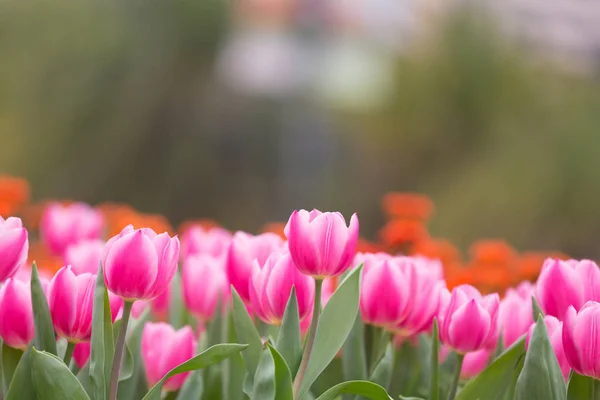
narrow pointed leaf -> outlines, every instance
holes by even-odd
[[[144,325],[150,318],[150,310],[147,309],[139,318],[132,320],[128,329],[128,333],[126,341],[127,347],[133,355],[133,370],[131,376],[127,379],[120,380],[118,388],[118,399],[140,399],[147,390],[145,380],[145,376],[143,364],[141,356],[141,337]],[[118,320],[115,324],[116,326],[119,322]],[[143,386],[143,391],[139,389]]]
[[[81,384],[64,363],[56,356],[46,352],[42,352],[32,349],[31,356],[31,370],[33,385],[39,398],[46,400],[90,400]]]
[[[384,388],[372,382],[366,381],[347,381],[334,386],[317,398],[317,400],[335,400],[341,395],[346,393],[359,395],[372,400],[391,400],[391,398]]]
[[[119,382],[129,379],[132,376],[134,368],[134,358],[130,347],[127,342],[126,343],[119,373]],[[113,338],[116,338],[121,324],[121,320],[117,320],[112,326],[113,332]]]
[[[2,343],[2,368],[3,388],[3,393],[6,393],[18,365],[23,354],[23,351],[7,346],[6,343]]]
[[[253,380],[252,399],[271,400],[276,399],[275,376],[275,366],[273,358],[270,351],[268,349],[264,349],[262,353],[256,373]]]
[[[568,382],[567,393],[567,400],[600,400],[600,382],[594,379],[595,378],[580,375],[573,371],[572,371]]]
[[[183,304],[183,301],[181,291],[181,279],[180,274],[178,271],[173,278],[170,284],[169,315],[169,322],[175,329],[179,329],[185,325],[185,313],[186,309]]]
[[[262,341],[254,325],[242,300],[233,286],[232,286],[233,312],[235,330],[239,342],[248,344],[248,347],[242,354],[246,367],[251,377],[255,375],[261,355],[262,347]]]
[[[395,358],[395,353],[393,343],[388,343],[384,355],[379,359],[374,368],[369,380],[387,389],[388,389],[391,382],[392,374]]]
[[[56,338],[49,309],[47,301],[39,276],[35,261],[32,266],[31,277],[31,296],[34,320],[34,326],[35,332],[34,341],[34,345],[38,350],[42,350],[57,355]]]
[[[279,400],[294,400],[293,395],[293,385],[291,373],[282,355],[275,348],[270,345],[267,345],[270,351],[274,361],[275,371],[275,377],[276,399]]]
[[[431,365],[430,367],[431,371],[430,394],[430,400],[438,400],[439,396],[439,335],[437,318],[434,318],[433,324],[432,337]]]
[[[298,307],[295,289],[293,286],[289,299],[287,303],[279,333],[277,337],[276,348],[284,359],[292,375],[295,376],[302,357],[301,333]]]
[[[14,373],[7,392],[5,396],[5,400],[19,400],[28,399],[35,400],[37,399],[37,395],[34,389],[31,372],[31,353],[32,349],[31,344],[24,353],[20,360]]]
[[[356,380],[367,380],[367,371],[365,345],[364,324],[360,315],[357,315],[353,326],[342,348],[342,361],[344,377],[347,381]]]
[[[538,302],[534,296],[531,297],[532,305],[532,320],[537,322],[539,315],[545,316],[545,315]]]

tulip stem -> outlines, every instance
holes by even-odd
[[[69,367],[72,357],[75,345],[75,343],[69,342],[68,341],[64,357],[63,359],[65,364]]]
[[[313,314],[309,330],[300,365],[293,384],[293,390],[294,398],[297,398],[298,393],[307,368],[308,363],[314,343],[319,317],[321,310],[321,294],[323,281],[320,279],[315,279],[315,297],[313,309]]]
[[[454,400],[456,396],[457,391],[460,378],[460,373],[461,373],[464,356],[463,354],[458,354],[457,357],[457,363],[455,373],[450,391],[449,390],[448,400]]]
[[[117,396],[118,384],[120,368],[125,344],[126,333],[131,313],[133,302],[125,301],[124,304],[121,322],[115,346],[115,350],[110,380],[110,386],[108,400],[116,400]]]

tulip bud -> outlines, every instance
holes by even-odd
[[[502,336],[504,348],[507,348],[519,339],[523,335],[525,334],[533,322],[532,313],[532,295],[530,291],[528,294],[526,290],[512,289],[507,290],[505,297],[501,300],[499,308],[499,325]]]
[[[101,240],[83,240],[75,244],[69,245],[66,249],[64,255],[64,265],[71,265],[72,269],[75,274],[90,273],[95,275],[98,271],[102,257],[104,252],[105,242]]]
[[[23,228],[21,219],[13,217],[4,220],[0,215],[0,282],[4,282],[9,278],[15,275],[19,269],[27,260],[29,244],[28,239],[28,234],[27,229]]]
[[[88,205],[83,203],[77,203],[67,206],[63,206],[57,203],[51,203],[44,211],[40,224],[40,232],[43,240],[50,250],[55,254],[62,256],[67,247],[80,241],[86,239],[95,239],[99,238],[102,232],[104,221],[101,213]]]
[[[199,225],[195,225],[187,229],[182,236],[181,245],[181,255],[184,260],[190,255],[207,254],[216,257],[225,257],[228,250],[233,236],[225,229],[217,227],[206,230]]]
[[[157,235],[152,229],[148,228],[134,230],[130,224],[118,235],[110,239],[105,246],[104,259],[105,282],[108,289],[112,292],[128,301],[132,301],[140,299],[153,299],[163,293],[170,283],[176,272],[179,255],[179,241],[176,237],[170,238],[167,232]]]
[[[219,300],[223,305],[228,301],[230,296],[228,280],[224,271],[222,260],[206,254],[199,255],[191,256],[185,259],[182,270],[183,295],[185,304],[192,314],[200,320],[207,322],[214,316]]]
[[[466,353],[464,358],[460,375],[462,379],[469,379],[476,376],[485,369],[489,362],[493,352],[493,350],[489,349],[484,349],[473,352]]]
[[[91,351],[91,346],[90,342],[80,342],[75,345],[72,356],[76,364],[79,369],[83,368],[89,359]]]
[[[596,333],[600,331],[600,303],[593,301],[589,301],[577,313],[573,306],[569,306],[565,314],[562,329],[562,343],[566,359],[571,368],[579,374],[592,377],[596,379],[600,379],[600,358],[598,357],[600,346],[600,336]]]
[[[168,317],[169,313],[169,309],[171,302],[171,289],[169,284],[160,296],[148,301],[149,303],[152,315],[157,319],[162,321],[166,321]]]
[[[570,368],[563,347],[563,322],[559,321],[556,317],[548,315],[544,317],[544,322],[547,328],[548,336],[558,361],[562,374],[566,382],[568,379]],[[526,347],[528,348],[535,326],[533,322],[527,332],[526,343]]]
[[[291,256],[300,271],[305,274],[310,275],[318,279],[340,275],[350,267],[355,254],[358,240],[359,224],[356,214],[352,216],[348,228],[344,217],[339,213],[321,212],[317,210],[310,211],[301,210],[293,212],[285,228],[285,234],[288,239],[288,244]]]
[[[265,233],[255,236],[242,232],[236,232],[233,237],[228,253],[225,268],[228,279],[230,283],[236,290],[242,299],[246,302],[250,301],[248,289],[254,260],[257,260],[260,265],[264,264],[271,253],[281,250],[284,244],[283,240],[279,236],[272,233]]]
[[[315,284],[314,279],[299,272],[288,252],[281,254],[275,253],[270,256],[262,266],[255,259],[249,289],[252,307],[259,318],[265,323],[279,325],[282,321],[286,306],[293,286],[295,289],[298,305],[300,320],[304,320],[313,308],[315,292]]]
[[[168,373],[171,369],[193,357],[195,353],[196,342],[192,330],[188,325],[176,331],[170,324],[160,322],[158,323],[147,323],[143,328],[141,344],[142,358],[149,388],[154,385]],[[166,380],[163,386],[163,390],[168,391],[175,391],[180,389],[190,372],[186,372],[173,376]]]
[[[29,282],[23,282],[15,279],[9,278],[0,290],[0,337],[8,346],[24,350],[28,345],[34,336],[34,327],[32,305],[31,301],[30,286]]]

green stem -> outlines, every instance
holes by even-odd
[[[108,400],[116,400],[117,396],[118,384],[120,368],[125,345],[126,333],[131,313],[133,302],[125,301],[123,311],[121,322],[115,346],[115,350],[110,380],[110,386]]]
[[[294,398],[297,398],[298,393],[307,368],[308,363],[314,343],[320,313],[321,303],[322,280],[316,278],[315,283],[315,296],[313,314],[307,338],[300,365],[293,384],[293,390]]]
[[[372,374],[376,366],[378,361],[384,356],[387,346],[391,338],[390,332],[383,328],[375,328],[373,336],[373,341],[371,357],[370,366],[370,374]]]
[[[456,396],[457,388],[458,390],[458,384],[460,379],[460,375],[464,358],[464,354],[458,354],[457,361],[457,363],[455,373],[450,391],[449,390],[448,400],[454,400]]]
[[[68,342],[64,357],[64,363],[68,366],[69,366],[71,361],[75,345],[75,343],[69,342]]]

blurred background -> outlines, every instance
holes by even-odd
[[[256,231],[268,221],[283,221],[298,207],[359,213],[362,234],[369,239],[384,234],[381,198],[389,191],[424,193],[435,203],[435,212],[427,228],[432,236],[447,238],[463,252],[478,238],[505,238],[515,249],[559,250],[576,257],[600,257],[600,3],[568,0],[548,2],[539,0],[473,1],[429,0],[199,0],[130,2],[80,0],[2,1],[0,11],[0,173],[28,179],[34,199],[74,199],[96,204],[107,201],[127,202],[140,211],[165,215],[174,225],[193,218],[212,218],[230,229]]]

